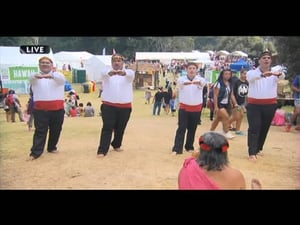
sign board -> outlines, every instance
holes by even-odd
[[[15,66],[13,67],[9,67],[9,76],[11,81],[22,80],[28,80],[30,75],[33,73],[39,72],[38,71],[38,67],[33,67],[19,66]]]
[[[220,71],[214,70],[206,70],[205,73],[204,78],[205,76],[205,78],[208,82],[213,83],[217,80],[220,73]]]

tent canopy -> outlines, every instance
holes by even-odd
[[[235,63],[230,64],[230,69],[234,71],[241,71],[239,70],[244,69],[248,70],[249,69],[249,65],[245,60],[241,59]]]
[[[216,55],[225,55],[226,56],[230,54],[228,51],[224,50],[219,50],[221,51],[218,51]]]
[[[49,54],[21,54],[20,51],[20,47],[16,46],[0,46],[0,66],[6,65],[11,66],[38,66],[38,61],[40,57],[46,56],[52,59],[55,67],[55,60],[51,48]]]
[[[233,56],[247,57],[248,57],[248,54],[245,53],[241,51],[235,51],[229,54]]]
[[[53,65],[56,66],[56,62],[51,49],[48,54],[20,54],[20,46],[0,46],[0,64],[1,74],[0,74],[3,86],[3,87],[16,90],[15,91],[19,94],[29,93],[29,76],[34,72],[38,72],[39,70],[38,62],[41,57],[46,56],[53,60]]]
[[[209,53],[205,52],[193,51],[191,52],[136,52],[135,60],[137,61],[140,60],[158,60],[163,63],[168,64],[172,62],[170,61],[174,59],[177,60],[197,60],[202,62],[206,62],[210,61],[210,58]]]
[[[112,66],[111,65],[111,55],[95,55],[86,60],[85,65],[86,72],[89,80],[96,81],[94,82],[99,82],[100,80],[100,75],[102,70],[106,67]]]
[[[63,69],[62,68],[64,64],[69,65],[73,68],[81,68],[83,63],[83,67],[84,65],[86,60],[87,60],[94,55],[86,51],[62,51],[60,52],[54,53],[54,57],[56,61],[58,70],[59,69]]]

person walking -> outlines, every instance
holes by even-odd
[[[112,146],[114,150],[119,152],[124,150],[121,147],[122,145],[124,133],[132,111],[133,91],[133,82],[135,75],[133,70],[124,68],[124,57],[119,54],[113,54],[111,60],[111,68],[107,68],[102,72],[101,76],[101,80],[103,80],[103,91],[101,97],[102,102],[101,106],[101,110],[102,118],[103,123],[100,136],[100,141],[97,152],[97,157],[103,157],[107,155],[110,145]],[[113,134],[113,140],[111,139]]]
[[[246,114],[246,109],[245,107],[247,103],[247,99],[248,89],[249,84],[247,80],[247,70],[243,69],[240,72],[240,78],[236,81],[233,84],[233,94],[236,100],[238,106],[233,108],[229,123],[229,124],[233,124],[235,121],[235,134],[238,135],[245,135],[245,133],[241,130],[241,126],[243,119],[245,112]]]
[[[232,110],[232,106],[230,105],[233,105],[233,107],[238,107],[237,103],[232,91],[232,84],[231,80],[232,76],[232,73],[230,69],[225,69],[221,71],[216,83],[214,84],[213,101],[214,103],[215,117],[211,124],[210,131],[214,131],[217,127],[220,121],[221,123],[222,121],[223,131],[224,136],[229,139],[235,138],[234,137],[229,130],[230,122],[230,115]]]
[[[33,112],[34,118],[34,124],[35,130],[33,136],[33,142],[30,153],[29,160],[33,160],[39,158],[44,151],[47,135],[49,132],[47,146],[47,152],[52,153],[57,152],[57,146],[60,136],[64,119],[64,91],[65,77],[62,73],[53,71],[53,62],[51,58],[44,56],[39,59],[39,66],[40,72],[30,75],[30,83],[33,95],[34,103],[34,108]]]
[[[5,100],[5,105],[9,107],[10,116],[11,118],[11,122],[16,122],[15,115],[17,113],[19,117],[20,122],[24,122],[24,117],[23,115],[21,103],[17,94],[16,94],[15,90],[11,89],[8,92],[8,93]]]
[[[145,104],[150,104],[151,96],[152,98],[152,93],[150,87],[147,87],[145,91]]]
[[[159,117],[161,109],[164,95],[163,92],[163,87],[159,87],[157,91],[154,95],[152,102],[153,104],[152,114],[153,116],[158,115]]]
[[[257,155],[262,155],[262,151],[270,127],[277,108],[277,95],[278,81],[285,78],[285,74],[280,71],[273,71],[271,68],[272,58],[271,60],[272,55],[270,51],[265,51],[260,54],[259,59],[259,65],[256,69],[247,71],[247,79],[249,83],[248,96],[248,102],[246,107],[247,111],[248,127],[248,148],[249,160],[255,162],[257,161]]]

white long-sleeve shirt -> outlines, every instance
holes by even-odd
[[[286,74],[282,73],[281,77],[280,75],[279,77],[272,75],[268,77],[261,77],[262,72],[261,71],[258,66],[255,70],[251,70],[247,72],[247,79],[249,83],[248,98],[248,103],[261,104],[271,104],[276,103],[277,96],[278,80],[280,79],[284,79]],[[272,70],[270,71],[276,71],[274,70],[270,69]]]
[[[198,84],[184,85],[185,82],[189,82],[190,81],[187,76],[182,76],[178,79],[179,91],[179,102],[188,105],[198,105],[203,103],[203,89],[207,82],[204,78],[198,75],[196,75],[193,79],[193,81],[200,81],[201,83],[201,85]]]
[[[40,79],[35,77],[36,73],[29,76],[31,86],[33,93],[34,104],[34,108],[40,110],[55,110],[64,109],[64,93],[65,77],[62,73],[56,72],[52,72],[53,78],[42,78]]]
[[[103,102],[106,102],[116,104],[125,104],[132,103],[133,99],[133,82],[135,75],[134,71],[129,69],[122,69],[126,72],[126,76],[115,75],[111,76],[107,73],[113,69],[111,68],[105,68],[102,72],[101,76],[101,80],[103,80],[103,91],[101,97]]]

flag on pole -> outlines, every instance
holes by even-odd
[[[113,55],[117,53],[116,52],[114,48],[113,49],[113,53],[112,51]]]
[[[102,55],[106,55],[106,48],[104,47],[102,51]]]

